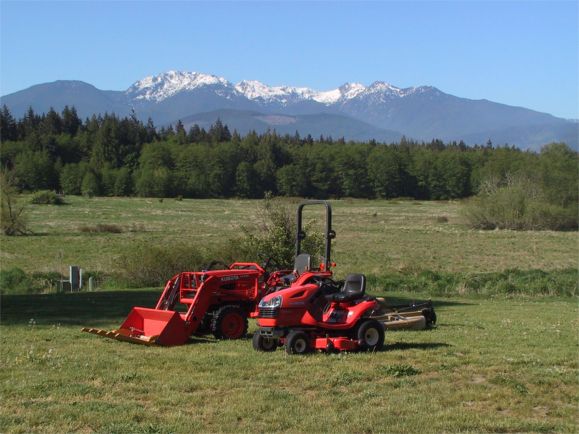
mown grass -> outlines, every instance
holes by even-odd
[[[533,269],[552,270],[576,267],[579,254],[577,233],[545,231],[531,232],[469,230],[459,215],[460,202],[333,200],[334,226],[337,233],[332,258],[339,264],[335,271],[341,276],[353,271],[376,275],[399,272],[433,271],[438,272],[500,272],[511,269],[529,270]],[[66,197],[66,206],[29,205],[30,225],[36,235],[28,237],[0,237],[1,269],[19,267],[26,271],[57,271],[65,273],[68,264],[77,264],[90,271],[113,271],[118,268],[119,258],[133,243],[141,242],[162,244],[179,243],[219,250],[233,236],[239,235],[239,226],[255,227],[258,202],[247,200],[190,200],[126,198],[96,198]],[[80,227],[95,227],[99,225],[116,225],[122,233],[82,232]],[[308,210],[309,215],[322,222],[322,210]]]
[[[568,299],[524,299],[435,298],[440,325],[432,331],[403,331],[387,333],[386,350],[373,354],[316,354],[304,357],[288,356],[281,349],[272,354],[255,353],[249,340],[230,341],[196,338],[191,344],[175,348],[146,347],[109,340],[80,332],[80,326],[117,327],[132,305],[153,305],[159,290],[15,296],[2,297],[0,396],[0,432],[274,432],[577,432],[577,341],[578,311],[576,303]],[[399,302],[405,294],[393,294]]]

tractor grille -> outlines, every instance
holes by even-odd
[[[279,308],[277,307],[260,307],[259,310],[259,317],[262,318],[275,318],[277,317],[279,312]]]

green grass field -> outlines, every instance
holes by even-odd
[[[401,331],[387,333],[385,351],[369,354],[289,356],[281,349],[274,353],[255,353],[249,340],[229,341],[196,338],[191,344],[175,348],[147,347],[110,340],[79,332],[84,324],[106,328],[117,327],[132,304],[151,305],[158,293],[153,290],[49,295],[10,296],[3,299],[2,350],[0,432],[255,432],[577,432],[577,304],[570,299],[483,299],[470,297],[434,299],[439,318],[439,327],[431,331]]]
[[[0,335],[0,432],[288,432],[578,432],[578,340],[579,312],[576,297],[438,296],[433,297],[439,320],[435,330],[388,332],[385,350],[374,354],[314,354],[303,357],[286,355],[281,349],[271,355],[254,352],[248,339],[230,342],[198,337],[187,345],[173,348],[147,347],[109,340],[79,332],[83,326],[117,328],[133,305],[152,306],[160,289],[118,290],[65,294],[9,295],[2,296]],[[578,248],[576,232],[551,232],[471,231],[461,224],[458,203],[333,200],[334,214],[336,271],[343,274],[356,271],[376,275],[424,270],[446,273],[478,273],[541,269],[555,276],[563,269],[577,268]],[[62,271],[71,262],[93,271],[115,270],[117,259],[135,241],[158,243],[176,241],[204,245],[224,243],[241,225],[251,226],[257,206],[255,201],[219,200],[85,199],[68,197],[69,206],[30,206],[31,237],[0,237],[2,269],[18,266],[27,271]],[[429,293],[387,292],[375,284],[371,293],[393,299],[428,298]],[[118,224],[126,230],[119,234],[81,232],[81,225]]]

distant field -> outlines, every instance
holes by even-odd
[[[458,202],[333,200],[334,226],[337,233],[333,256],[338,265],[336,272],[341,275],[354,271],[373,274],[398,271],[429,270],[445,272],[490,272],[516,268],[524,270],[534,269],[553,270],[576,267],[579,256],[577,232],[530,232],[469,230],[461,222]],[[65,271],[68,264],[77,264],[90,271],[115,270],[117,257],[135,241],[155,242],[183,241],[195,246],[206,246],[223,243],[236,234],[240,226],[253,227],[259,201],[241,200],[191,200],[127,198],[95,198],[67,197],[68,206],[29,205],[31,227],[36,235],[28,237],[1,237],[1,267],[5,269],[16,266],[28,271]],[[97,224],[117,224],[126,231],[120,234],[86,233],[79,228]],[[321,223],[321,213],[312,211],[312,215]]]
[[[133,304],[151,306],[159,292],[142,290],[2,297],[0,396],[0,433],[127,432],[359,432],[435,433],[442,432],[577,432],[578,378],[577,342],[578,312],[575,300],[543,298],[528,300],[466,298],[434,298],[440,326],[432,331],[403,331],[386,333],[386,350],[372,354],[288,356],[281,349],[274,353],[256,353],[249,339],[228,342],[197,338],[191,344],[175,348],[147,347],[110,340],[80,332],[81,326],[117,327]],[[250,333],[256,327],[251,320]]]

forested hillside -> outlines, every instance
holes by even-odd
[[[333,197],[445,199],[462,198],[475,194],[483,181],[506,182],[511,175],[522,175],[548,185],[554,173],[576,171],[577,153],[561,143],[545,146],[540,153],[526,152],[509,146],[495,147],[489,142],[484,146],[468,147],[462,142],[445,143],[435,139],[428,143],[410,141],[403,138],[399,143],[346,142],[342,139],[301,137],[297,134],[280,136],[274,131],[259,135],[252,132],[242,137],[218,121],[207,130],[194,126],[187,131],[180,122],[173,128],[156,128],[151,121],[143,123],[134,116],[123,118],[107,115],[81,120],[74,108],[67,107],[60,113],[53,110],[39,116],[31,108],[22,119],[16,120],[5,105],[0,113],[1,155],[1,168],[12,172],[19,188],[29,191],[51,189],[67,194],[209,198],[214,197],[262,197],[266,191],[281,195],[324,198]],[[567,190],[576,197],[576,184],[572,175],[567,186],[558,181],[550,187],[555,195]]]

